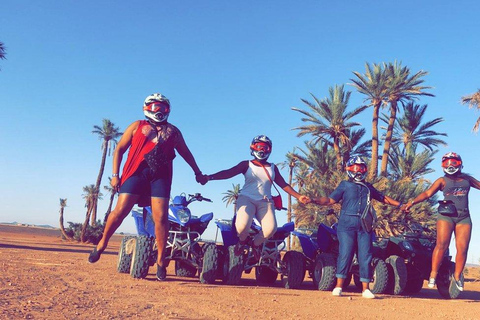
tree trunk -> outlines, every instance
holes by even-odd
[[[86,242],[86,232],[89,220],[90,220],[91,213],[93,208],[93,204],[89,204],[87,208],[86,217],[84,222],[82,226],[81,235],[81,242]]]
[[[378,160],[379,148],[378,127],[378,123],[379,111],[381,104],[381,100],[380,102],[374,101],[373,111],[372,124],[372,149],[370,166],[369,175],[369,180],[372,181],[377,177],[378,173]]]
[[[94,226],[96,225],[97,214],[98,200],[100,191],[100,187],[103,174],[105,165],[108,147],[108,140],[104,140],[102,158],[99,172],[95,186],[95,191],[97,195],[93,201],[93,207],[91,213],[91,225]]]
[[[340,173],[343,169],[343,165],[342,160],[343,159],[338,142],[338,139],[335,138],[334,141],[333,146],[336,156],[337,162],[336,167],[337,165],[337,169]]]
[[[387,175],[387,169],[392,137],[394,124],[396,120],[397,105],[397,101],[396,100],[392,100],[390,104],[390,116],[388,124],[387,130],[384,147],[383,150],[380,175],[386,177]]]
[[[103,224],[105,224],[111,211],[113,204],[114,199],[116,192],[114,191],[112,191],[110,196],[109,205],[105,214],[105,215],[104,219]]]
[[[64,209],[62,206],[60,209],[60,220],[59,218],[60,226],[60,230],[62,234],[63,237],[67,240],[72,240],[72,238],[67,234],[65,229],[64,226]]]
[[[292,218],[292,197],[289,193],[287,197],[287,222],[291,222]],[[295,163],[292,161],[289,166],[290,170],[289,171],[289,183],[290,187],[292,185],[293,177],[293,170]],[[287,251],[289,251],[291,247],[291,236],[289,233],[287,241]]]

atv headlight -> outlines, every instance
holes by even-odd
[[[177,216],[181,223],[186,223],[190,220],[191,216],[189,211],[180,209],[180,210],[177,211]]]
[[[401,244],[401,246],[405,249],[409,251],[412,251],[413,253],[414,249],[413,246],[407,241],[402,241]]]

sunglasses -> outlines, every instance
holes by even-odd
[[[442,167],[446,168],[451,166],[456,167],[460,166],[462,165],[462,161],[457,159],[447,159],[442,162]]]
[[[256,151],[270,152],[271,150],[270,146],[268,144],[260,142],[258,142],[256,143],[251,145],[251,148]]]
[[[346,170],[352,172],[358,172],[363,173],[367,172],[367,167],[365,165],[355,164],[347,167],[346,166]]]

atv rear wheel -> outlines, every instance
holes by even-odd
[[[203,255],[202,268],[200,274],[200,283],[206,283],[211,284],[215,282],[217,276],[218,270],[219,252],[217,247],[215,243],[205,243],[203,246]]]
[[[277,279],[278,275],[278,272],[266,266],[259,266],[255,268],[255,273],[256,281],[260,284],[266,285],[270,285],[274,284]]]
[[[117,271],[120,273],[129,273],[131,264],[133,247],[135,241],[133,236],[124,236],[122,239],[119,249],[117,265]]]
[[[290,289],[296,289],[300,287],[302,283],[305,276],[305,262],[303,254],[297,251],[287,251],[282,260],[286,267],[286,274],[282,274],[282,283],[285,288]]]
[[[152,250],[154,239],[146,236],[139,236],[135,238],[135,244],[133,249],[131,265],[130,270],[130,275],[134,278],[144,278],[147,276],[151,258]]]
[[[185,277],[195,277],[197,270],[197,268],[186,262],[181,260],[175,260],[175,274],[176,276]]]
[[[318,290],[323,291],[331,291],[335,287],[336,281],[336,259],[334,255],[329,253],[321,253],[316,256],[314,269],[313,276],[313,281],[314,285]]]

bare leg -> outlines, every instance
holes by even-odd
[[[362,282],[362,292],[369,289],[369,283],[367,282]]]
[[[436,245],[432,257],[432,267],[431,271],[430,278],[436,278],[439,269],[445,253],[449,246],[453,229],[453,224],[449,222],[442,220],[437,220],[437,236]]]
[[[343,288],[344,283],[345,279],[343,278],[337,278],[336,287],[337,288]]]
[[[103,252],[107,246],[110,238],[122,223],[125,217],[129,214],[137,200],[139,196],[123,193],[119,195],[117,203],[114,210],[109,214],[107,219],[102,237],[98,244],[96,248],[99,253]]]
[[[156,242],[158,250],[157,264],[162,267],[165,266],[165,250],[167,242],[169,230],[168,213],[168,208],[169,198],[162,198],[152,197],[151,199],[152,217],[155,223],[155,228]]]
[[[455,234],[456,252],[457,250],[455,261],[455,269],[454,276],[456,280],[459,280],[465,266],[466,262],[468,249],[471,236],[472,225],[468,224],[457,224],[455,228]]]

